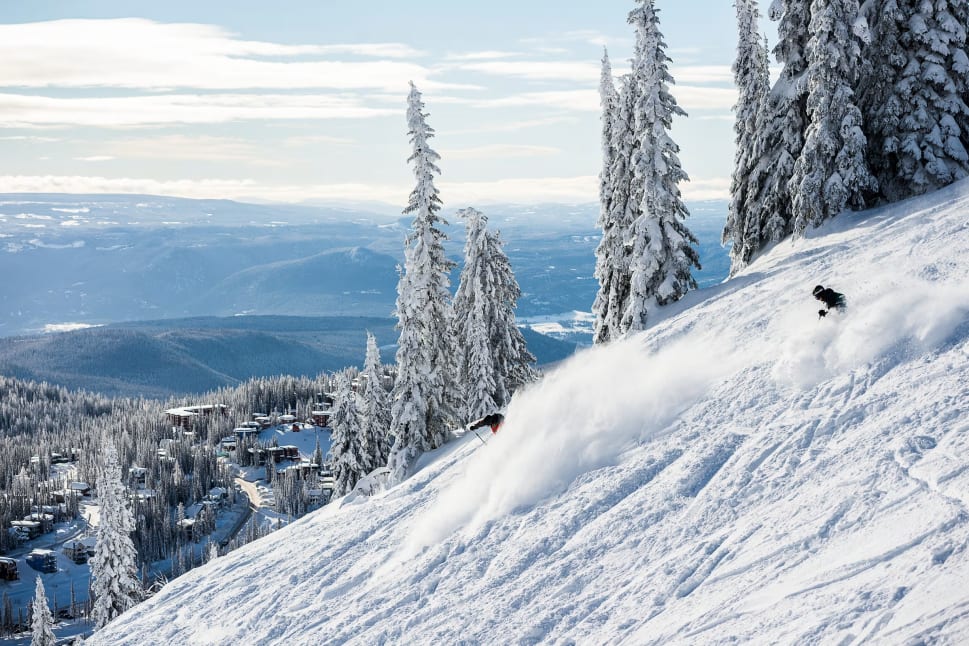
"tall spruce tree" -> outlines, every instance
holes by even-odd
[[[121,479],[121,469],[114,443],[108,440],[103,449],[104,464],[97,483],[99,510],[99,523],[96,538],[95,554],[91,561],[91,568],[93,603],[92,615],[96,628],[101,628],[113,619],[136,604],[142,596],[142,590],[137,575],[137,555],[131,536],[135,528],[134,519],[127,501],[126,491]]]
[[[493,323],[490,330],[493,356],[496,362],[496,403],[501,407],[507,406],[513,394],[521,387],[537,379],[537,374],[533,367],[536,359],[528,349],[523,335],[517,324],[515,312],[521,293],[520,287],[514,275],[510,261],[503,249],[504,244],[498,231],[486,231],[485,237],[488,251],[486,258],[490,262],[495,279],[496,287],[491,314]]]
[[[602,231],[602,237],[596,251],[597,260],[595,276],[600,286],[594,306],[595,319],[594,343],[602,343],[617,339],[623,335],[621,320],[629,298],[630,284],[630,265],[632,252],[631,227],[639,213],[642,200],[642,183],[632,169],[638,142],[635,132],[636,85],[631,74],[621,76],[611,134],[615,153],[609,172],[608,186],[612,193],[607,203],[608,212],[600,215],[599,225]]]
[[[387,465],[390,451],[389,440],[389,432],[391,421],[390,393],[384,388],[380,353],[375,336],[368,332],[367,337],[367,345],[364,368],[361,378],[363,385],[363,391],[360,398],[363,423],[363,431],[369,456],[369,463],[374,468]]]
[[[32,629],[31,646],[54,646],[56,639],[53,630],[53,617],[48,603],[42,578],[39,574],[36,579],[35,594],[32,607],[33,608],[31,625]]]
[[[966,53],[969,4],[963,0],[911,1],[883,0],[875,3],[869,0],[866,14],[872,22],[872,42],[865,50],[866,67],[860,102],[869,135],[869,156],[883,196],[888,201],[895,201],[936,189],[969,175],[969,58]]]
[[[400,334],[396,359],[398,375],[395,386],[391,426],[394,444],[388,464],[395,479],[402,479],[413,462],[422,452],[439,447],[447,440],[457,416],[455,373],[456,364],[451,336],[452,316],[449,273],[454,265],[446,256],[443,244],[446,236],[439,226],[447,223],[438,214],[442,204],[434,183],[434,175],[441,173],[435,162],[441,158],[428,144],[435,131],[428,125],[420,92],[412,83],[408,100],[407,119],[413,152],[410,158],[417,183],[403,212],[415,214],[411,230],[406,240],[404,270],[398,284],[397,315]]]
[[[514,311],[520,291],[498,233],[487,230],[487,217],[472,207],[457,212],[466,222],[465,262],[454,301],[455,321],[455,337],[463,340],[460,354],[459,381],[463,384],[464,414],[466,420],[474,420],[506,406],[515,390],[535,377],[530,364],[536,360],[527,349],[524,338],[516,324]]]
[[[866,157],[867,141],[862,129],[861,112],[855,103],[854,90],[860,66],[861,42],[868,39],[868,30],[863,21],[858,22],[858,0],[813,0],[811,7],[811,36],[808,42],[808,123],[804,146],[796,163],[790,184],[794,234],[799,236],[810,226],[818,226],[825,220],[836,216],[848,206],[861,209],[865,203],[864,194],[875,189],[877,185],[868,168]]]
[[[653,308],[675,302],[696,285],[691,269],[700,267],[698,254],[694,246],[699,243],[683,222],[689,213],[681,198],[679,183],[689,179],[680,164],[677,154],[679,150],[669,133],[674,115],[685,115],[667,88],[674,82],[667,65],[666,45],[659,29],[658,12],[652,0],[638,0],[640,6],[629,13],[629,22],[636,27],[637,42],[631,77],[636,86],[635,129],[638,144],[634,159],[634,173],[643,190],[640,212],[632,224],[632,255],[630,265],[630,296],[622,315],[621,326],[623,332],[645,330],[649,313]]]
[[[594,341],[598,343],[610,340],[612,336],[612,328],[618,325],[614,314],[617,286],[623,252],[623,230],[617,225],[615,203],[622,198],[621,189],[617,186],[624,179],[614,175],[614,167],[617,162],[619,139],[617,132],[620,128],[620,98],[616,88],[607,51],[603,51],[600,85],[602,167],[599,179],[600,210],[598,224],[602,236],[596,250],[596,260],[595,277],[600,284],[593,306],[594,322]]]
[[[902,42],[902,33],[911,15],[911,3],[906,0],[865,0],[859,10],[870,27],[870,41],[863,49],[859,82],[856,89],[858,106],[861,111],[868,147],[866,155],[871,170],[879,184],[880,198],[897,199],[908,194],[908,188],[898,180],[897,159],[901,113],[904,99],[897,82],[909,58]]]
[[[779,77],[768,94],[765,105],[757,117],[751,149],[755,162],[747,181],[747,208],[742,237],[745,243],[739,250],[733,251],[731,272],[735,273],[749,262],[755,253],[769,243],[778,241],[791,233],[793,229],[789,187],[795,164],[802,150],[807,119],[807,69],[806,48],[810,15],[808,0],[773,0],[768,13],[770,19],[778,22],[778,41],[773,51],[776,60],[782,67]]]
[[[758,28],[760,15],[757,0],[736,0],[738,35],[737,56],[733,65],[734,80],[738,90],[738,100],[735,106],[735,155],[727,219],[722,236],[722,243],[730,242],[731,273],[735,273],[749,262],[754,253],[763,245],[761,215],[756,206],[756,201],[762,179],[757,171],[759,151],[755,147],[759,122],[765,110],[770,86],[767,51]]]
[[[336,393],[333,412],[330,423],[332,430],[330,453],[335,487],[334,495],[341,496],[349,493],[360,479],[372,470],[363,430],[361,417],[357,405],[357,396],[346,373],[340,372],[336,378]]]

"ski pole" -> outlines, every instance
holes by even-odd
[[[471,429],[469,426],[469,428],[482,443],[486,445],[487,443],[478,433],[476,429]]]

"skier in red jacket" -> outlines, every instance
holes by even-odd
[[[484,426],[490,426],[493,434],[495,434],[502,423],[504,418],[502,414],[498,413],[493,413],[484,417],[469,425],[469,429],[473,431]]]

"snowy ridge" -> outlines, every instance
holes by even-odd
[[[471,433],[424,457],[412,478],[375,499],[345,500],[175,580],[154,598],[127,613],[89,640],[88,644],[551,643],[609,644],[806,643],[965,643],[969,634],[969,265],[969,183],[961,182],[930,196],[859,214],[846,214],[793,245],[784,241],[729,283],[688,295],[641,336],[580,354],[510,404],[504,428],[484,446]],[[819,320],[810,290],[818,282],[848,294],[849,312]]]

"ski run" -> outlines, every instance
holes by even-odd
[[[693,292],[660,313],[644,333],[581,353],[511,400],[502,429],[483,446],[470,432],[421,457],[408,480],[372,497],[349,495],[283,529],[184,575],[89,638],[86,644],[477,644],[966,643],[969,639],[969,201],[969,183],[962,181],[938,192],[882,208],[842,215],[794,242],[784,241],[720,286]],[[820,283],[847,295],[848,312],[819,319],[811,288]]]

